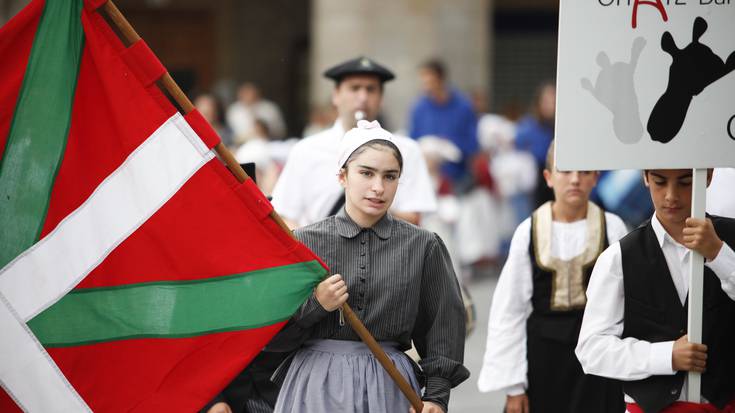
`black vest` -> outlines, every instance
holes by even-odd
[[[682,305],[654,231],[649,220],[620,240],[625,295],[624,326],[622,338],[631,337],[650,342],[675,341],[687,332],[687,305]],[[705,265],[704,272],[704,284],[703,341],[708,347],[707,369],[702,376],[702,395],[711,403],[721,408],[735,396],[735,381],[732,377],[735,366],[735,303],[722,291],[719,278]],[[659,375],[640,380],[623,382],[623,391],[633,398],[646,413],[658,412],[678,399],[687,372],[679,372],[674,375]],[[711,216],[712,221],[719,237],[730,246],[735,246],[735,220]]]
[[[533,292],[531,300],[533,310],[527,321],[527,330],[529,335],[536,335],[576,345],[580,331],[584,310],[584,306],[563,311],[551,309],[552,288],[554,273],[542,268],[537,261],[535,249],[532,241],[529,246],[529,253],[532,269]],[[594,265],[594,261],[583,268],[585,291],[588,284]],[[608,240],[605,220],[603,219],[601,231],[603,240],[603,246],[599,251],[603,251],[608,245]],[[531,232],[531,239],[533,240],[534,226],[535,222],[532,219]]]

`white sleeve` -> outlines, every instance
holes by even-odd
[[[616,242],[606,249],[597,259],[587,290],[587,301],[582,325],[575,353],[586,373],[622,380],[640,380],[655,375],[673,375],[672,362],[673,341],[653,343],[629,337],[621,339],[624,326],[624,287],[620,243]]]
[[[403,171],[399,181],[399,186],[392,207],[394,210],[402,212],[411,212],[428,213],[437,211],[437,203],[435,190],[432,183],[424,157],[417,143],[409,138],[404,138],[396,141],[400,146],[401,153],[403,158]]]
[[[608,242],[609,245],[611,245],[618,241],[628,233],[628,229],[622,219],[613,213],[605,212],[606,223]]]
[[[482,367],[478,381],[478,389],[483,392],[501,390],[510,395],[522,394],[527,386],[526,322],[532,310],[531,300],[533,289],[529,250],[531,221],[528,217],[517,228],[512,239],[508,257],[500,276],[493,297],[489,318],[486,348]]]
[[[304,188],[303,179],[306,175],[300,166],[302,162],[301,146],[297,143],[290,152],[283,169],[277,180],[272,192],[272,204],[277,213],[283,217],[292,221],[298,222],[304,214],[306,209],[304,202],[303,191]]]
[[[715,259],[704,264],[709,267],[717,276],[720,280],[722,290],[733,300],[735,300],[735,253],[729,245],[723,242],[721,249]]]

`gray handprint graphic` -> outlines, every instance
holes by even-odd
[[[596,61],[601,69],[594,86],[588,78],[581,79],[581,86],[590,92],[592,96],[610,111],[613,116],[613,128],[615,136],[623,143],[630,144],[638,142],[643,135],[644,131],[640,116],[637,96],[634,83],[634,73],[641,53],[646,44],[646,39],[639,37],[632,42],[630,62],[619,62],[611,63],[607,54],[602,50],[598,55]]]

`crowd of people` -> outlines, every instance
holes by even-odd
[[[421,220],[425,227],[442,234],[461,273],[470,274],[474,265],[499,262],[506,255],[513,229],[542,201],[548,200],[549,191],[539,178],[544,164],[538,161],[539,153],[545,152],[553,135],[554,89],[551,83],[544,84],[528,115],[519,120],[488,112],[484,93],[475,92],[471,97],[451,85],[448,69],[441,60],[430,59],[417,69],[417,79],[422,90],[410,112],[405,134],[395,134],[410,168],[400,181],[407,194],[399,194],[392,212],[415,224]],[[327,167],[336,149],[332,142],[356,124],[356,113],[368,119],[380,119],[385,79],[380,78],[378,93],[362,97],[337,83],[329,105],[318,105],[313,108],[301,136],[288,136],[285,120],[277,104],[265,98],[256,84],[244,81],[237,89],[235,101],[225,108],[215,93],[200,94],[194,100],[194,105],[210,123],[240,163],[255,163],[255,181],[265,194],[272,197],[277,210],[294,229],[321,218],[334,206],[341,191]],[[369,59],[361,57],[352,61],[379,65]]]
[[[717,184],[711,187],[712,211],[729,217],[690,218],[692,172],[685,170],[611,171],[559,171],[554,164],[555,86],[551,82],[542,83],[528,113],[519,119],[488,112],[483,94],[468,96],[450,84],[448,68],[439,60],[429,59],[416,70],[422,90],[410,112],[408,136],[384,130],[378,122],[387,85],[396,76],[386,67],[362,55],[327,69],[323,76],[333,83],[330,108],[315,108],[303,139],[287,139],[285,123],[278,106],[262,97],[256,85],[248,82],[239,87],[237,100],[225,112],[212,95],[200,95],[194,102],[242,163],[255,162],[257,183],[298,238],[321,257],[334,274],[315,287],[314,294],[246,370],[202,411],[211,413],[242,412],[414,411],[353,330],[345,325],[342,304],[349,303],[423,402],[423,412],[447,412],[450,390],[470,376],[463,363],[464,341],[473,319],[466,288],[474,267],[489,263],[504,264],[492,299],[485,357],[477,383],[480,390],[504,392],[507,413],[552,412],[735,412],[735,382],[727,378],[735,363],[735,252],[735,204],[728,192],[735,181],[732,170],[716,170]],[[689,343],[686,333],[688,262],[693,250],[706,258],[704,344]],[[701,403],[685,403],[686,371],[703,372]]]

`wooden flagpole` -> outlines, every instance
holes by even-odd
[[[342,307],[345,318],[352,328],[369,348],[373,354],[409,401],[416,411],[420,413],[423,409],[423,404],[420,398],[402,375],[358,317],[346,302]],[[112,1],[108,0],[99,9],[113,26],[126,47],[127,47],[142,39]],[[156,85],[169,95],[182,110],[186,114],[194,110],[194,106],[166,70]],[[228,149],[221,142],[214,147],[217,154],[237,179],[241,183],[250,178],[242,168]],[[295,239],[293,233],[274,209],[269,216],[286,232]]]

